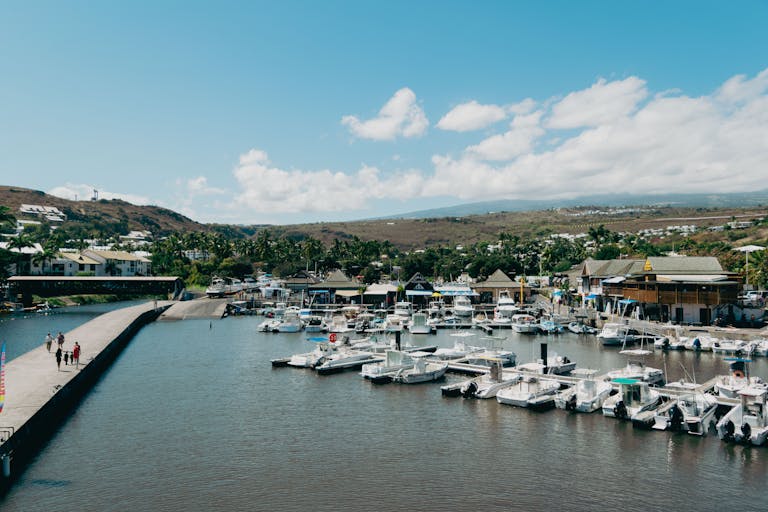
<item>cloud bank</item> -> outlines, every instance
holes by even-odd
[[[429,122],[424,112],[417,102],[415,93],[407,87],[397,91],[380,110],[377,116],[362,122],[358,117],[351,115],[342,117],[341,123],[346,126],[355,137],[374,140],[392,140],[399,136],[408,138],[422,135],[426,132]]]

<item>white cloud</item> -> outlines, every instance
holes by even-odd
[[[98,198],[107,200],[118,199],[137,205],[141,205],[158,204],[147,197],[133,194],[117,193],[106,191],[97,186],[86,184],[78,184],[66,183],[65,185],[52,188],[46,193],[66,199],[83,201],[91,199],[95,190],[98,191]]]
[[[506,118],[507,114],[504,108],[497,105],[483,105],[472,99],[472,101],[458,105],[452,109],[441,118],[436,126],[441,129],[452,131],[462,132],[481,129]]]
[[[607,82],[602,78],[589,88],[571,93],[553,106],[551,116],[547,124],[551,128],[575,128],[596,126],[616,120],[624,116],[630,115],[647,95],[644,81],[636,77],[630,77],[620,81]]]
[[[541,111],[523,116],[517,116],[510,125],[511,129],[503,134],[494,135],[482,141],[478,144],[467,148],[466,152],[482,160],[493,160],[498,161],[509,160],[532,150],[535,140],[545,133],[544,129],[540,127]]]
[[[220,195],[227,192],[223,189],[209,186],[206,177],[202,176],[198,176],[198,177],[190,179],[183,183],[176,182],[179,184],[183,184],[191,195],[199,196],[200,195]]]
[[[526,99],[518,103],[507,106],[506,109],[509,113],[520,115],[531,113],[535,109],[537,104],[536,101],[530,98],[526,98]]]
[[[415,137],[424,134],[429,124],[424,112],[417,102],[415,93],[407,87],[397,91],[380,110],[377,117],[362,122],[358,117],[351,115],[344,116],[341,121],[342,124],[349,127],[351,133],[357,137],[375,140],[392,140],[398,136],[409,137]]]
[[[271,165],[265,151],[252,150],[240,158],[240,163],[233,172],[240,191],[235,198],[235,205],[259,212],[283,212],[287,213],[306,212],[323,212],[356,210],[365,208],[369,200],[394,197],[401,199],[413,197],[420,192],[423,178],[415,171],[402,172],[386,177],[376,168],[364,165],[355,173],[349,174],[327,170],[313,171],[285,170]]]

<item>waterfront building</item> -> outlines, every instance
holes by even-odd
[[[145,257],[124,251],[111,251],[87,249],[81,254],[102,264],[96,268],[96,276],[105,276],[109,275],[129,277],[134,276],[146,276],[151,274],[151,261]]]
[[[362,284],[356,279],[350,278],[340,270],[334,270],[328,274],[324,281],[308,285],[309,293],[314,296],[314,303],[331,303],[353,301],[358,303],[362,303],[362,296],[360,290]]]

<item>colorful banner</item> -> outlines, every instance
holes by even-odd
[[[6,344],[4,341],[0,353],[0,413],[2,412],[4,404],[5,398],[5,371],[6,349]]]

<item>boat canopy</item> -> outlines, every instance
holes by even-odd
[[[628,385],[632,385],[637,384],[642,381],[635,380],[637,379],[622,378],[618,378],[611,381],[614,383]]]
[[[406,296],[431,296],[433,292],[430,290],[406,290]]]

